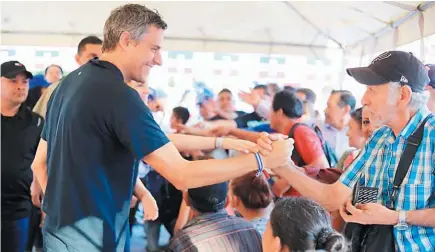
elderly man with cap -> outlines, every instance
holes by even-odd
[[[390,51],[382,54],[373,60],[369,67],[351,68],[346,71],[358,82],[367,86],[366,91],[362,99],[362,104],[371,111],[372,117],[369,121],[378,124],[386,125],[375,131],[359,155],[337,182],[331,185],[324,184],[309,178],[292,165],[273,170],[281,177],[287,180],[298,192],[315,200],[331,211],[339,210],[345,221],[362,224],[378,224],[389,225],[394,235],[395,250],[402,251],[435,251],[435,176],[434,172],[435,160],[435,117],[426,109],[427,95],[424,91],[429,81],[427,71],[422,63],[410,53],[399,51]],[[364,186],[376,188],[377,193],[371,203],[353,205],[350,199],[352,195],[352,189],[357,183]],[[394,183],[400,159],[409,160],[410,165],[402,162],[400,170],[405,171],[402,184]],[[263,137],[258,143],[263,146],[271,142],[269,138]],[[423,133],[419,144],[414,135],[415,131]],[[397,185],[397,190],[393,189],[393,184]]]
[[[24,103],[28,95],[29,87],[29,79],[33,79],[33,75],[26,69],[24,65],[17,61],[10,61],[1,64],[1,178],[1,251],[16,252],[20,252],[24,251],[27,238],[30,212],[32,204],[31,200],[30,191],[33,175],[31,168],[31,164],[35,155],[43,125],[43,118],[30,110]]]
[[[241,218],[228,215],[225,209],[227,204],[228,182],[221,183],[188,190],[183,195],[184,201],[191,210],[192,219],[179,231],[175,235],[171,240],[168,251],[183,251],[187,252],[202,251],[226,251],[253,252],[262,251],[261,240],[261,236],[255,228],[248,222]]]
[[[430,81],[426,88],[427,91],[428,89],[429,95],[429,100],[427,105],[428,105],[429,110],[433,113],[435,113],[435,65],[433,64],[427,64],[426,67],[427,68]]]

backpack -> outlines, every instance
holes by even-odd
[[[311,128],[316,134],[319,138],[322,146],[323,151],[328,161],[329,167],[336,167],[337,164],[339,159],[338,158],[335,152],[335,151],[330,145],[324,138],[322,133],[319,127],[315,125],[314,126],[310,126],[303,123],[296,123],[291,129],[289,133],[289,138],[294,138],[294,133],[297,127],[301,126],[305,126]],[[302,167],[306,165],[306,163],[305,163],[296,149],[294,149],[292,155],[292,159],[297,166]]]

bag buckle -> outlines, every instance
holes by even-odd
[[[394,204],[397,197],[398,188],[400,187],[393,185],[393,189],[390,197],[390,208],[394,208]]]

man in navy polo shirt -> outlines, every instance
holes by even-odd
[[[172,143],[161,130],[154,120],[150,111],[136,91],[125,84],[132,80],[144,83],[151,68],[155,65],[161,65],[161,45],[166,24],[157,13],[137,4],[127,4],[112,11],[104,27],[103,53],[100,59],[94,59],[66,76],[55,91],[49,102],[43,133],[32,168],[45,195],[43,205],[43,209],[47,215],[43,230],[45,251],[129,251],[129,232],[128,223],[130,200],[133,194],[144,203],[143,198],[147,198],[145,186],[136,180],[138,163],[142,159],[179,189],[183,190],[226,181],[258,169],[258,164],[254,155],[243,155],[227,160],[187,161],[180,156],[179,151],[188,151],[194,149],[211,149],[221,146],[221,142],[213,138],[207,138],[184,136],[171,137]],[[275,168],[288,163],[288,153],[292,151],[292,141],[276,141],[272,148],[262,149],[264,167]],[[258,150],[256,145],[228,140],[237,149]]]

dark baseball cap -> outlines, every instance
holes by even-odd
[[[28,71],[27,70],[23,64],[17,61],[9,61],[1,64],[1,77],[4,77],[10,79],[14,78],[19,74],[25,73],[24,74],[28,77],[26,78],[32,79],[33,77],[32,73]]]
[[[196,188],[188,190],[188,194],[191,207],[198,211],[202,213],[212,213],[217,212],[225,208],[225,204],[227,196],[228,190],[228,185],[227,181],[222,183],[217,184]]]
[[[397,82],[403,85],[407,85],[411,88],[413,92],[423,92],[426,86],[429,82],[427,71],[422,62],[415,57],[412,53],[400,51],[388,51],[383,53],[374,59],[368,67],[351,68],[347,69],[347,73],[360,83],[370,86],[373,85],[379,85],[391,82]]]
[[[429,68],[428,71],[428,76],[430,80],[431,81],[427,84],[429,85],[433,88],[435,88],[435,64],[427,64],[426,67]]]

